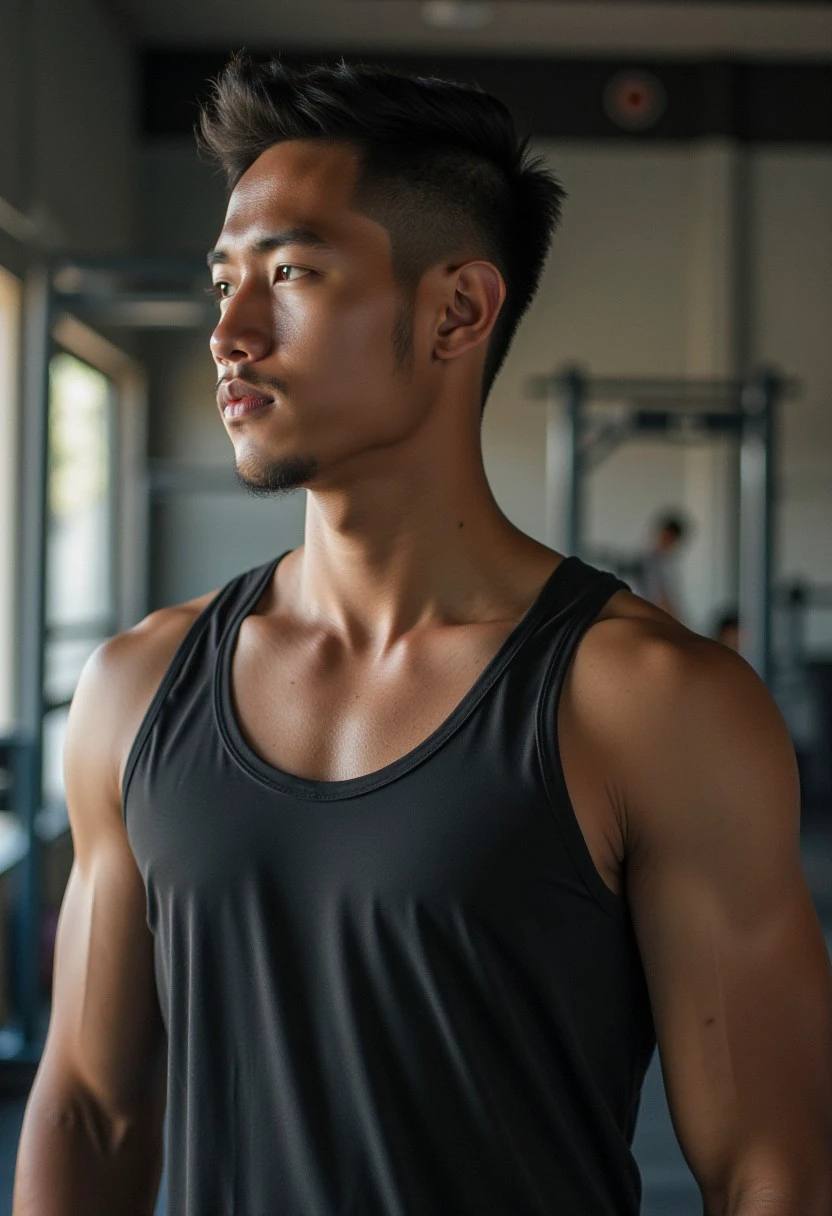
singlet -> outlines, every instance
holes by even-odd
[[[307,779],[272,767],[249,746],[234,715],[229,665],[241,622],[265,591],[279,557],[231,579],[191,624],[173,656],[134,739],[125,770],[122,808],[131,847],[145,884],[159,1002],[168,1037],[166,1161],[169,1216],[636,1216],[642,1185],[631,1148],[642,1083],[655,1043],[648,993],[626,901],[611,891],[597,872],[569,800],[558,751],[555,716],[564,676],[580,638],[623,582],[571,556],[562,561],[463,699],[431,735],[407,754],[371,774],[332,782]]]

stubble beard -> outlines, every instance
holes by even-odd
[[[288,494],[312,482],[318,473],[318,462],[314,457],[294,456],[266,463],[251,459],[233,467],[235,479],[250,497],[265,498]],[[392,345],[396,373],[406,382],[412,374],[414,352],[413,341],[414,299],[409,292],[399,302],[394,318],[392,333]]]
[[[281,458],[268,463],[250,460],[234,467],[234,474],[237,482],[250,497],[265,498],[288,494],[310,483],[319,471],[317,461],[312,457],[295,456],[287,458]]]

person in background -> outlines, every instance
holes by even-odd
[[[739,615],[735,609],[726,609],[715,618],[711,636],[718,641],[736,652],[740,652],[740,630]]]
[[[640,593],[647,599],[677,619],[681,619],[681,604],[676,582],[675,559],[680,546],[690,533],[690,525],[680,513],[667,513],[660,516],[655,523],[650,544],[641,564],[641,584]]]

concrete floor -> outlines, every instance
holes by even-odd
[[[683,1158],[673,1131],[665,1099],[658,1057],[654,1056],[653,1063],[646,1077],[634,1147],[644,1183],[643,1216],[701,1216],[701,1203],[698,1191]],[[823,827],[815,821],[803,834],[803,858],[805,871],[832,954],[832,824]],[[15,1156],[26,1099],[0,1100],[0,1216],[10,1216]],[[164,1178],[157,1207],[157,1216],[164,1216]]]

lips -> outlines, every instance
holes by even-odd
[[[260,414],[270,409],[273,404],[271,400],[260,397],[245,397],[240,399],[228,401],[223,410],[223,414],[226,419],[233,419],[252,414]]]
[[[223,406],[232,403],[245,401],[254,404],[258,402],[272,402],[275,398],[258,392],[242,379],[235,378],[228,382],[221,392],[221,399]]]

